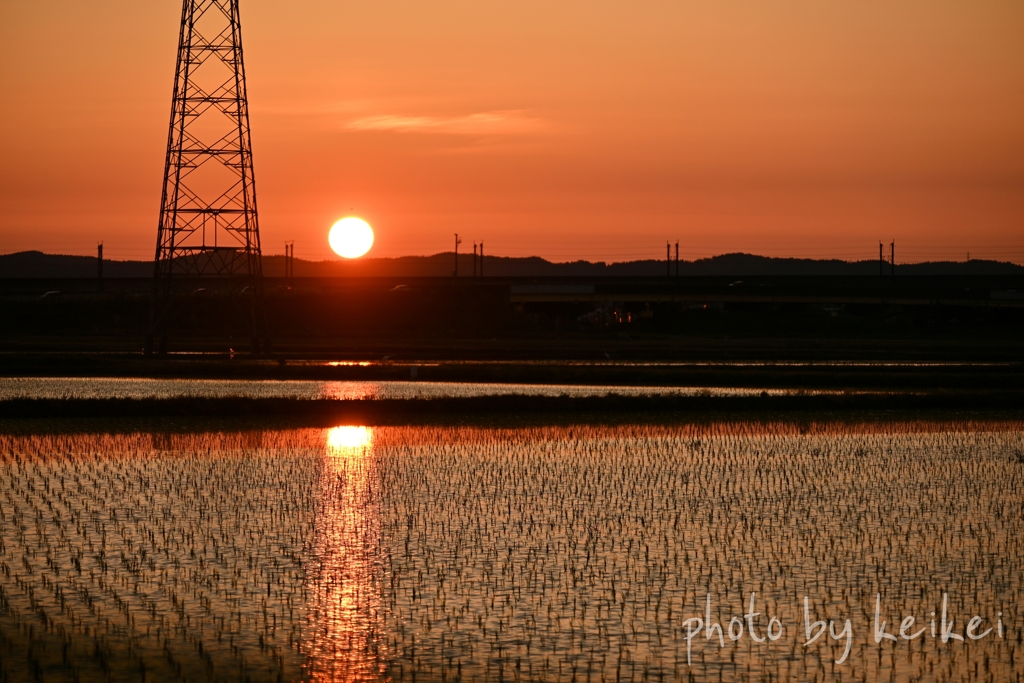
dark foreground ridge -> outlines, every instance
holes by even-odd
[[[464,398],[355,400],[306,400],[282,398],[64,399],[13,399],[0,402],[0,416],[6,419],[59,418],[131,418],[166,417],[241,418],[263,416],[291,416],[310,419],[338,420],[373,425],[420,418],[457,422],[477,416],[538,416],[555,420],[566,416],[637,415],[680,416],[758,414],[797,412],[808,414],[842,411],[877,412],[916,410],[991,411],[1024,415],[1024,391],[941,392],[861,392],[821,393],[801,392],[715,397],[700,395],[645,397],[615,395],[583,397],[517,396],[495,396]]]
[[[228,359],[227,354],[146,358],[139,354],[82,354],[53,352],[49,353],[0,353],[0,377],[53,377],[142,378],[172,380],[251,380],[334,382],[444,382],[484,384],[568,385],[622,387],[734,388],[763,390],[896,393],[951,391],[970,393],[1012,391],[1024,387],[1024,364],[1018,360],[947,362],[912,361],[790,362],[729,361],[587,361],[543,360],[539,361],[413,360],[353,361]],[[783,349],[762,344],[751,350],[780,355]],[[711,356],[710,346],[696,347],[693,354]],[[468,358],[470,350],[455,348],[460,355]],[[945,349],[945,355],[953,355],[953,350]],[[1016,346],[1003,352],[1013,354]]]

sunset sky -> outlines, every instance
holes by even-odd
[[[488,254],[619,260],[664,256],[664,242],[679,240],[685,259],[736,251],[781,256],[876,258],[878,240],[896,240],[898,261],[985,257],[1024,262],[1024,2],[659,0],[626,3],[600,0],[385,2],[241,0],[263,253],[282,254],[284,240],[294,240],[297,258],[333,258],[326,237],[332,222],[351,213],[369,220],[378,234],[370,257],[450,251],[454,232],[462,234],[464,251],[483,239]],[[176,0],[0,2],[0,254],[29,249],[90,255],[101,239],[111,259],[153,257],[181,3]]]

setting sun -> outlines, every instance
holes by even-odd
[[[329,243],[334,252],[345,258],[359,258],[369,251],[374,241],[374,233],[369,224],[361,218],[350,216],[337,221],[332,227],[329,233]]]

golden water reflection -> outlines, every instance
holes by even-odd
[[[309,660],[309,677],[318,681],[340,681],[377,680],[383,676],[386,655],[381,622],[381,585],[382,577],[380,516],[373,483],[375,463],[372,428],[363,426],[340,426],[327,429],[317,505],[314,548],[307,571],[307,593],[310,603],[305,650]]]
[[[372,428],[363,426],[340,426],[329,429],[327,433],[328,456],[335,458],[339,457],[348,458],[362,458],[365,454],[365,450],[371,446],[373,434]]]

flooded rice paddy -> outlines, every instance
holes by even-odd
[[[248,680],[761,681],[1016,681],[1024,678],[1024,424],[1015,422],[723,423],[676,425],[522,427],[359,426],[211,432],[0,434],[0,680],[74,681]],[[877,638],[875,610],[886,623]]]
[[[564,396],[575,397],[615,395],[624,396],[744,396],[764,394],[779,395],[791,393],[787,390],[747,388],[623,386],[405,381],[241,380],[189,380],[134,378],[70,378],[0,378],[0,400],[21,399],[85,399],[106,398],[129,399],[214,398],[277,398],[307,400],[360,400],[470,398],[488,396]],[[825,391],[804,391],[811,394],[838,393]]]

